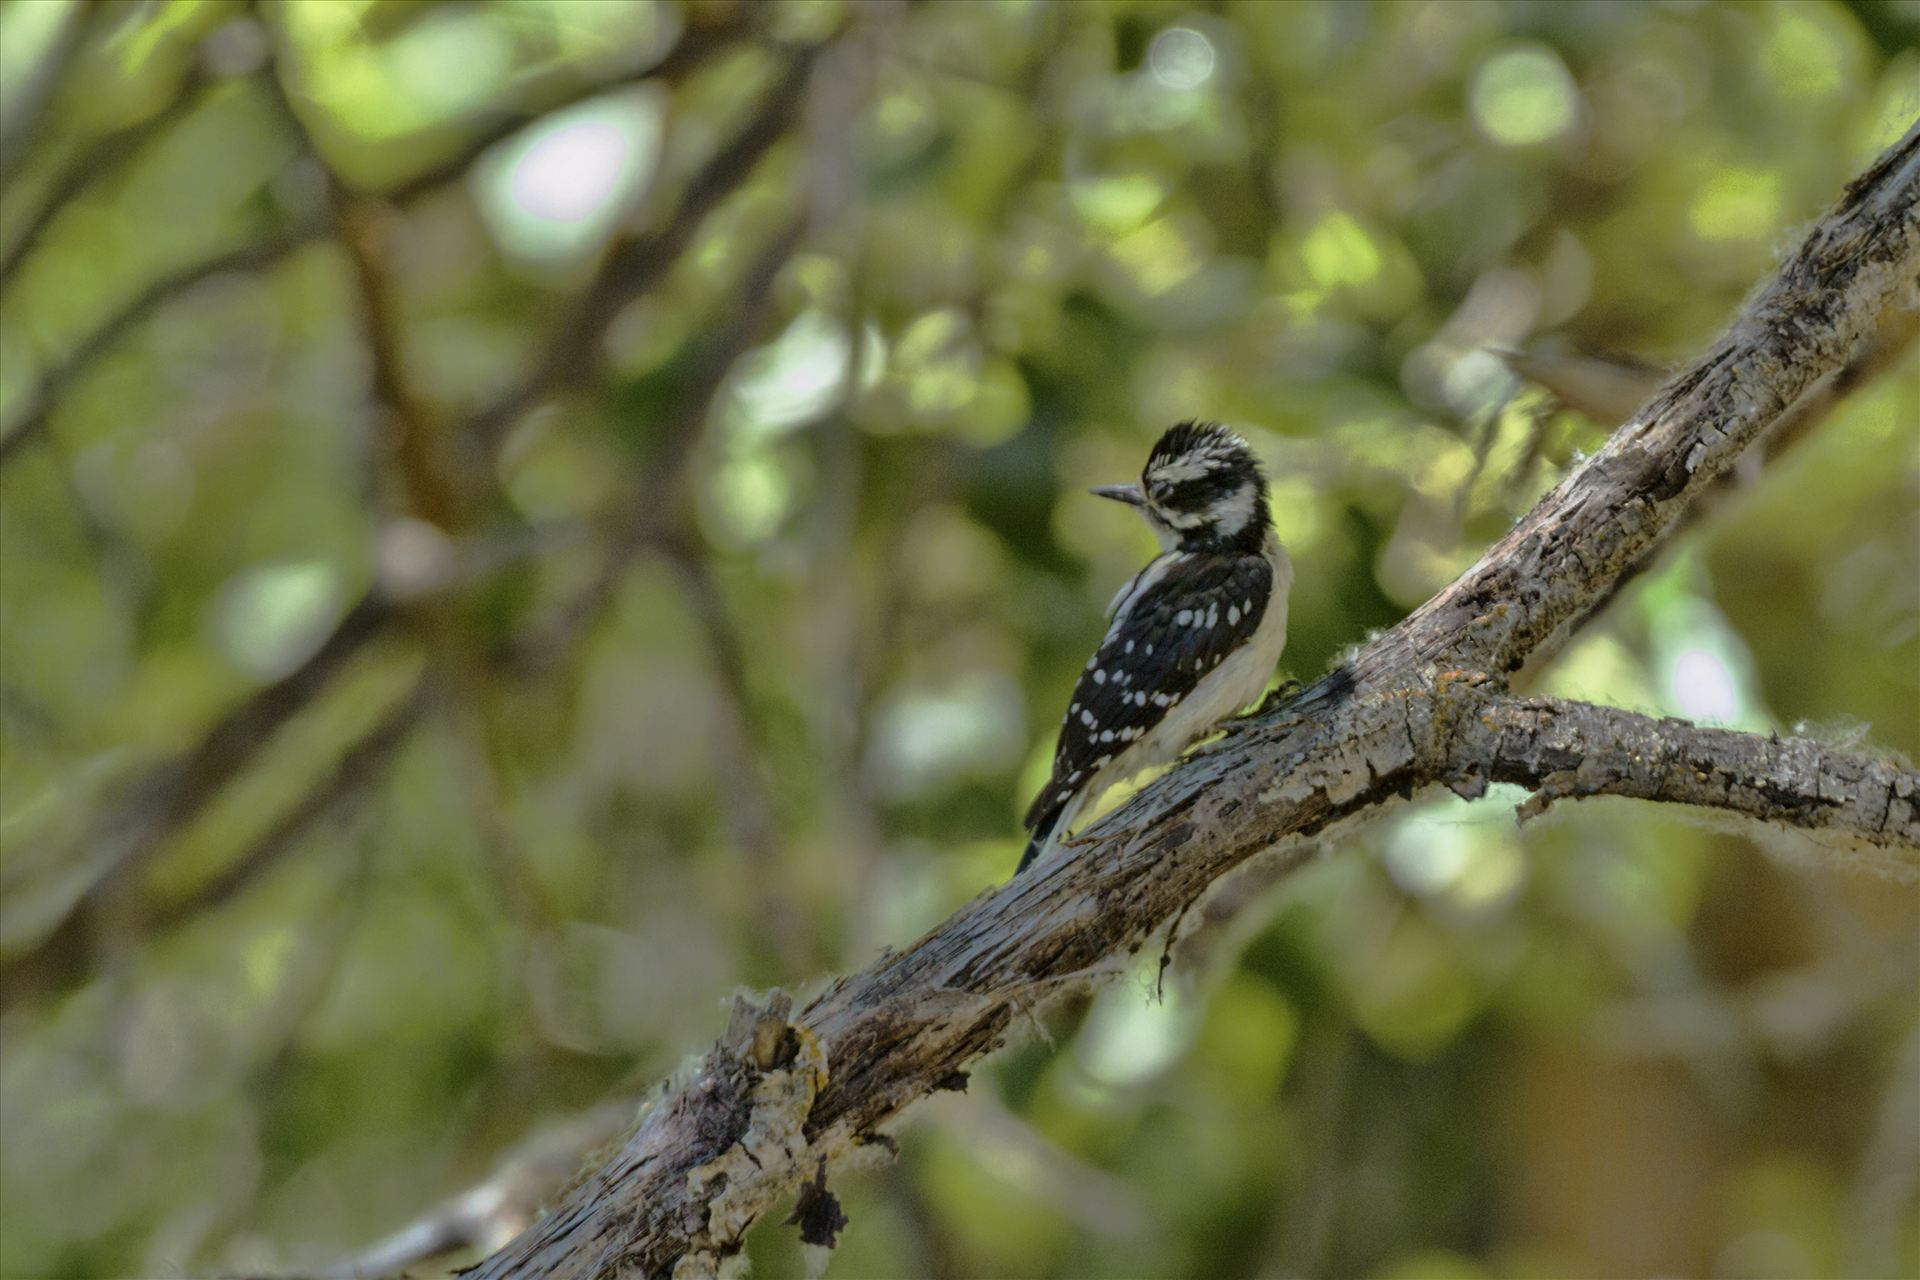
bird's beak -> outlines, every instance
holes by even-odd
[[[1144,506],[1146,501],[1139,487],[1132,484],[1120,484],[1096,487],[1090,490],[1092,494],[1124,503],[1136,507]]]

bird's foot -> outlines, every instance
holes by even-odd
[[[1304,686],[1300,680],[1287,678],[1270,691],[1250,715],[1255,716],[1263,715],[1280,707],[1291,701],[1301,693]]]

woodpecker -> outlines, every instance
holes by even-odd
[[[1024,820],[1031,836],[1015,874],[1052,847],[1103,789],[1152,765],[1174,759],[1192,742],[1261,696],[1284,648],[1292,564],[1271,527],[1268,485],[1255,455],[1244,439],[1216,423],[1186,422],[1168,429],[1152,449],[1138,484],[1097,487],[1091,493],[1134,507],[1158,538],[1162,551],[1123,587],[1111,603],[1106,635],[1080,676],[1062,724],[1050,779],[1036,796]]]

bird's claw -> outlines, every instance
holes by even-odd
[[[1256,716],[1263,715],[1284,705],[1299,695],[1303,688],[1302,682],[1296,679],[1287,678],[1269,692],[1251,715]]]

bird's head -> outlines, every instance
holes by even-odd
[[[1270,524],[1268,485],[1254,453],[1242,438],[1218,424],[1188,422],[1171,427],[1153,447],[1138,485],[1112,485],[1094,489],[1092,493],[1134,506],[1154,531],[1165,549],[1259,552]]]

